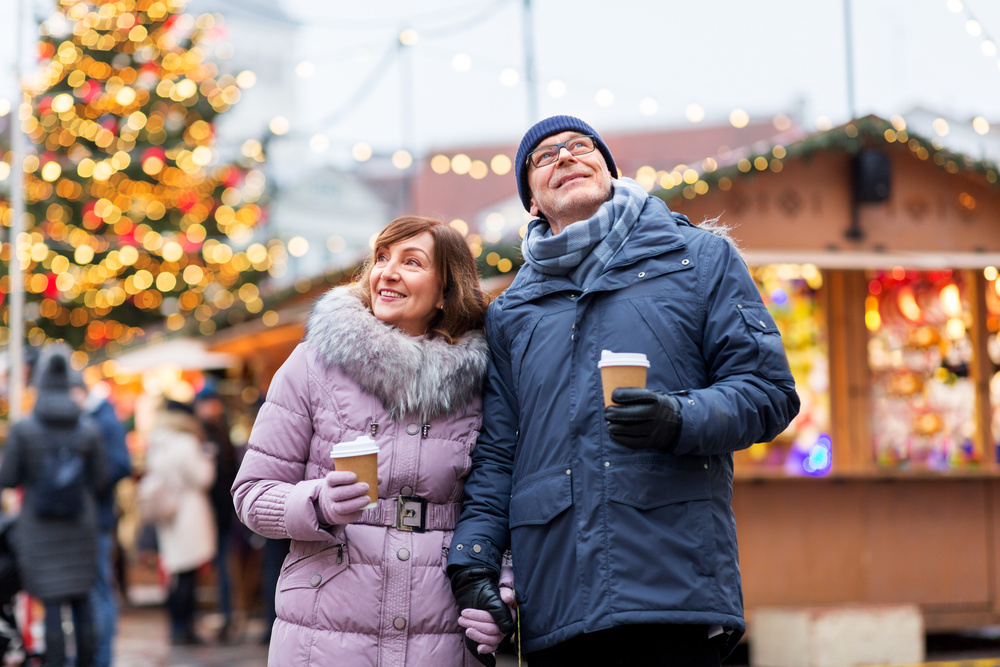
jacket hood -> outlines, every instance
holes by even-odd
[[[36,402],[33,412],[40,420],[50,422],[75,422],[83,411],[70,395],[70,375],[72,371],[70,364],[70,350],[68,346],[56,343],[46,347],[41,354],[34,370],[32,381],[37,390]]]
[[[489,356],[485,334],[481,331],[470,331],[452,345],[440,338],[413,337],[377,319],[348,287],[337,287],[329,291],[317,302],[309,319],[305,341],[326,363],[338,367],[365,391],[379,398],[393,417],[409,414],[428,418],[448,413],[466,404],[472,396],[480,394]]]

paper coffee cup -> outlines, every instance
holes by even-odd
[[[601,359],[598,364],[601,371],[605,407],[613,404],[611,397],[614,389],[621,387],[637,387],[644,388],[646,384],[647,369],[650,365],[646,355],[642,353],[615,353],[608,350],[602,350]]]
[[[335,469],[339,471],[348,471],[356,473],[359,481],[368,483],[370,488],[368,495],[371,502],[363,508],[366,509],[377,507],[378,489],[378,456],[379,448],[375,440],[367,436],[363,435],[352,441],[343,442],[333,445],[331,453]]]

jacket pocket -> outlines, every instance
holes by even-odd
[[[299,553],[290,556],[283,567],[278,585],[278,591],[298,589],[318,589],[345,570],[349,566],[347,544],[305,543],[309,545]]]
[[[650,454],[624,458],[617,461],[607,472],[609,500],[642,510],[647,510],[675,503],[711,499],[711,484],[708,466],[709,457],[673,457],[665,455]]]
[[[712,492],[708,457],[687,456],[683,457],[652,454],[630,457],[616,462],[607,470],[608,496],[611,503],[613,543],[631,544],[639,534],[644,537],[624,552],[647,553],[650,543],[658,544],[656,557],[672,565],[687,563],[701,576],[713,576],[715,531],[711,508]],[[620,565],[625,572],[640,565],[630,560],[631,556],[624,553]]]
[[[743,303],[737,308],[758,347],[757,372],[765,377],[772,378],[787,377],[790,373],[787,358],[778,327],[767,308],[761,304],[751,304]]]
[[[509,511],[510,527],[547,524],[573,504],[571,467],[567,464],[556,467],[546,469],[525,478],[512,492]]]

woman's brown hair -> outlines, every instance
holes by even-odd
[[[354,290],[368,309],[372,309],[372,297],[369,280],[378,250],[429,231],[434,239],[434,270],[443,287],[444,307],[435,316],[428,328],[429,335],[439,335],[452,344],[468,331],[482,328],[487,302],[480,286],[479,277],[473,256],[464,238],[459,232],[442,221],[418,216],[403,216],[392,221],[377,235],[373,253],[360,268],[355,277],[356,283]]]

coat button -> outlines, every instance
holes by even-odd
[[[406,433],[410,435],[414,435],[419,432],[419,426],[416,424],[410,424],[406,426]]]
[[[690,264],[690,260],[689,259],[685,259],[681,261],[682,266],[686,266]]]
[[[645,272],[639,272],[638,275],[639,278],[643,278],[646,275]]]
[[[482,549],[481,545],[477,544],[473,544],[473,550],[476,554],[481,553]]]
[[[317,587],[321,584],[322,580],[322,575],[318,573],[314,573],[310,579],[310,583],[311,587]]]
[[[460,551],[463,549],[463,545],[462,544],[458,544],[456,547],[456,550]]]
[[[604,464],[605,467],[610,467],[610,461],[605,461]]]
[[[571,469],[567,469],[566,472],[567,475],[571,475]]]
[[[407,622],[405,618],[401,617],[396,617],[393,622],[394,628],[398,630],[402,630],[406,628]]]
[[[404,547],[397,550],[397,556],[400,561],[407,561],[410,557],[410,551]]]
[[[766,328],[766,326],[764,322],[763,321],[759,321],[759,325],[763,328]]]
[[[400,495],[407,496],[413,495],[413,487],[409,485],[404,485],[400,490]]]

